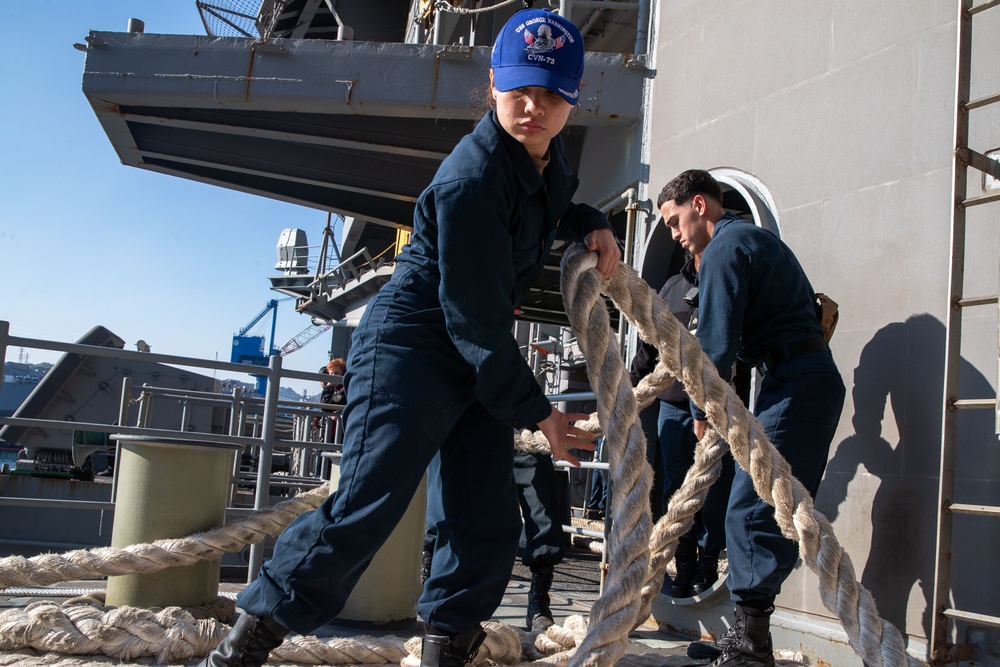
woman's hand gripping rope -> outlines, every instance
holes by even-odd
[[[552,458],[556,462],[564,460],[579,468],[580,462],[576,457],[569,453],[569,449],[580,449],[590,451],[595,449],[594,440],[596,436],[572,424],[572,422],[588,420],[589,415],[582,413],[564,413],[553,407],[549,416],[538,425],[550,446]]]
[[[585,236],[584,242],[588,250],[598,252],[597,271],[606,279],[611,278],[616,272],[621,256],[621,251],[611,229],[596,229]]]

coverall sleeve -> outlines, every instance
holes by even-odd
[[[503,189],[480,180],[465,180],[439,185],[433,201],[438,210],[429,213],[438,221],[438,240],[440,283],[439,298],[444,314],[448,334],[461,354],[476,371],[476,397],[494,417],[503,421],[516,421],[525,426],[534,425],[551,415],[551,405],[522,357],[512,333],[515,306],[513,302],[515,253],[541,252],[541,239],[535,239],[530,248],[515,248],[508,226],[509,206]]]
[[[715,366],[723,381],[731,381],[733,366],[740,348],[742,327],[748,302],[749,264],[747,255],[738,247],[721,244],[715,247],[710,243],[703,256],[699,272],[699,321],[696,335],[703,350]],[[693,418],[703,420],[706,414],[692,403],[691,410]]]
[[[597,229],[607,228],[611,229],[612,227],[606,216],[595,208],[586,204],[571,204],[563,215],[556,237],[562,240],[583,241],[587,234]]]
[[[637,346],[636,353],[630,366],[629,374],[631,383],[634,388],[641,380],[652,372],[658,360],[658,351],[656,347],[646,341],[640,340]]]

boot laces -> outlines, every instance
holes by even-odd
[[[744,631],[745,620],[742,615],[736,615],[734,624],[728,628],[726,632],[715,642],[717,647],[725,653],[734,643]]]
[[[735,655],[739,653],[736,647],[739,637],[742,632],[743,619],[741,616],[737,616],[736,620],[719,639],[716,640],[715,645],[722,652],[713,661],[709,667],[720,667],[726,663]]]
[[[249,658],[257,660],[262,659],[266,660],[271,651],[283,642],[283,638],[276,637],[263,623],[259,623],[255,632],[251,632],[245,641],[240,652]]]
[[[449,653],[450,657],[459,659],[462,664],[471,664],[479,652],[481,647],[484,642],[486,637],[484,635],[469,652],[463,655],[456,655],[450,651],[451,647],[449,645]]]

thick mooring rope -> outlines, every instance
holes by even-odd
[[[588,374],[598,400],[597,412],[601,423],[605,426],[605,447],[610,447],[610,476],[615,482],[615,493],[611,494],[612,527],[605,546],[613,561],[608,573],[604,592],[592,607],[589,631],[569,665],[612,665],[626,651],[629,634],[635,626],[640,604],[639,593],[649,566],[649,537],[652,530],[649,497],[653,474],[646,461],[646,446],[631,385],[611,330],[606,307],[600,294],[603,280],[596,270],[596,254],[588,253],[579,246],[572,246],[564,255],[562,267],[562,291],[567,311],[587,361]],[[575,256],[581,261],[570,261]]]
[[[33,603],[21,609],[12,609],[0,614],[0,650],[33,649],[70,655],[101,655],[126,661],[153,656],[162,664],[186,661],[203,656],[222,641],[231,628],[217,619],[197,619],[188,611],[178,607],[150,610],[127,607],[104,607],[96,602],[72,601],[60,606],[46,601]],[[318,665],[397,664],[408,654],[401,639],[362,636],[324,639],[297,635],[288,638],[272,652],[272,661]]]
[[[709,422],[724,438],[740,466],[749,472],[756,490],[762,499],[776,508],[776,520],[783,534],[798,543],[803,561],[820,578],[820,596],[825,606],[839,618],[855,651],[871,667],[901,667],[911,662],[898,629],[880,617],[870,592],[857,581],[851,559],[836,539],[830,522],[814,507],[811,496],[792,475],[788,463],[767,439],[761,425],[748,411],[731,386],[722,380],[692,334],[679,324],[662,301],[631,267],[620,264],[614,276],[604,285],[597,278],[583,282],[574,299],[566,301],[571,309],[599,301],[601,289],[610,296],[624,315],[636,325],[642,338],[658,347],[660,359],[669,371],[682,380],[689,395],[706,413]],[[575,245],[564,254],[563,275],[580,273],[580,267],[596,267],[596,256]],[[598,651],[585,657],[582,645],[574,663],[592,665],[609,665]],[[645,618],[635,618],[637,624]],[[589,365],[595,362],[588,356]]]
[[[80,599],[61,605],[48,602],[35,602],[21,609],[11,609],[0,614],[0,652],[29,649],[66,655],[97,655],[126,661],[156,656],[158,664],[183,662],[206,655],[232,628],[216,619],[197,619],[187,610],[176,607],[149,610],[130,607],[104,607],[99,601]],[[292,635],[271,652],[270,662],[318,665],[357,665],[398,664],[408,667],[419,667],[421,638],[414,637],[404,642],[401,638],[361,636],[326,638]],[[493,664],[511,665],[536,660],[552,665],[565,665],[567,653],[578,645],[586,633],[586,621],[580,616],[567,618],[564,626],[551,626],[544,631],[530,633],[493,621],[483,624],[487,637],[474,662],[478,667]]]
[[[563,258],[563,290],[599,401],[597,413],[579,426],[592,433],[607,432],[617,493],[612,497],[612,529],[607,547],[612,560],[607,589],[593,607],[590,624],[580,616],[532,635],[491,621],[484,625],[488,638],[475,663],[512,664],[534,659],[534,664],[608,666],[623,654],[629,631],[646,620],[679,537],[688,530],[718,472],[727,445],[712,429],[698,445],[693,466],[650,536],[648,496],[651,480],[636,409],[649,404],[677,375],[695,401],[705,409],[710,424],[725,433],[738,463],[749,471],[760,497],[776,507],[776,517],[784,535],[797,541],[805,564],[820,576],[821,598],[827,608],[838,615],[856,652],[870,665],[901,667],[908,661],[899,631],[879,617],[870,593],[857,582],[851,561],[837,541],[828,520],[814,509],[811,499],[729,385],[723,382],[691,334],[679,325],[664,303],[631,268],[621,264],[610,281],[603,281],[594,269],[597,257],[575,245]],[[199,619],[175,607],[159,610],[105,608],[93,603],[59,607],[48,602],[0,613],[0,650],[30,648],[76,654],[101,654],[122,659],[153,655],[163,662],[203,655],[230,630],[214,619]],[[330,491],[324,486],[222,527],[193,536],[118,549],[105,548],[34,557],[0,559],[0,587],[52,583],[72,579],[150,572],[209,559],[277,534],[300,513],[318,507]],[[273,652],[273,660],[314,664],[374,664],[419,662],[419,638],[400,646],[398,641],[364,637],[326,640],[294,636]],[[614,345],[601,296],[602,289],[661,355],[656,370],[632,390]],[[549,452],[541,435],[524,432],[518,436],[518,447],[528,451]],[[128,637],[114,636],[117,624]]]
[[[183,538],[158,540],[152,543],[132,545],[123,548],[105,547],[67,552],[63,554],[44,554],[29,558],[14,555],[0,559],[0,588],[35,584],[48,585],[69,580],[133,574],[147,574],[173,567],[186,566],[205,560],[219,559],[224,553],[238,551],[248,544],[260,542],[267,536],[276,536],[300,514],[318,507],[330,494],[329,484],[325,483],[317,488],[214,529]]]

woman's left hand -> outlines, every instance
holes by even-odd
[[[588,249],[598,253],[598,270],[604,278],[609,278],[616,272],[621,256],[621,252],[611,229],[603,228],[592,231],[585,237],[584,241]]]
[[[549,443],[553,461],[565,460],[574,466],[579,467],[579,460],[567,451],[571,448],[593,451],[595,447],[594,440],[595,436],[569,423],[573,421],[586,421],[590,415],[583,413],[564,413],[553,407],[549,416],[537,425]]]

